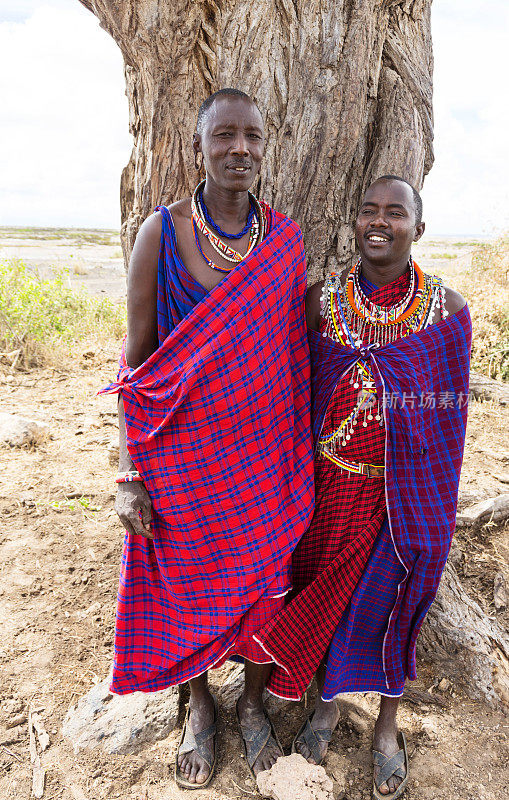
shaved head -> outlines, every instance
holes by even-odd
[[[215,92],[206,99],[201,105],[198,112],[196,127],[196,133],[201,134],[209,112],[213,105],[216,99],[223,98],[240,98],[256,106],[253,100],[243,91],[233,88],[225,88]]]
[[[419,193],[411,183],[402,177],[394,175],[383,175],[376,179],[374,183],[381,181],[399,181],[409,186],[412,191],[415,208],[415,224],[418,225],[422,222],[423,212],[423,204],[421,196]]]

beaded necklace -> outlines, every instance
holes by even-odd
[[[424,328],[432,322],[437,305],[442,319],[448,315],[445,305],[445,292],[441,279],[434,276],[424,275],[412,259],[409,263],[410,275],[410,284],[403,300],[390,307],[378,306],[370,301],[361,288],[360,281],[361,261],[357,263],[348,274],[345,287],[339,274],[333,272],[324,284],[321,299],[321,315],[325,323],[322,335],[354,349],[371,344],[380,346],[407,336],[416,331]],[[371,421],[383,427],[384,421],[380,398],[377,397],[375,382],[369,366],[361,360],[352,366],[349,384],[358,390],[357,401],[351,412],[334,431],[319,437],[318,452],[328,456],[337,455],[350,440],[360,420],[365,429]]]
[[[360,272],[361,264],[360,259],[347,276],[347,296],[350,306],[359,314],[372,323],[383,325],[395,324],[402,321],[413,313],[419,302],[424,290],[424,276],[418,266],[411,261],[409,264],[411,277],[409,287],[405,296],[399,303],[389,307],[380,306],[370,301],[363,291],[360,285]],[[417,293],[415,289],[416,276],[418,280]]]
[[[243,255],[220,239],[210,228],[207,220],[212,220],[203,202],[202,194],[205,181],[203,181],[196,187],[191,199],[192,222],[196,246],[202,257],[211,268],[227,274],[239,263],[244,260],[263,239],[265,234],[265,219],[261,206],[252,194],[248,193],[251,208],[248,217],[248,222],[240,234],[230,235],[225,233],[213,223],[214,228],[229,238],[241,238],[249,229],[249,240],[247,252]],[[199,241],[198,230],[205,236],[215,251],[226,260],[232,263],[232,267],[219,266],[206,256]]]
[[[360,283],[361,261],[359,260],[347,275],[346,288],[334,273],[330,278],[336,278],[334,293],[334,313],[342,319],[345,333],[347,329],[355,331],[359,342],[369,344],[377,342],[381,346],[406,336],[426,326],[433,315],[436,305],[440,304],[442,316],[446,317],[444,290],[438,278],[424,274],[411,258],[409,263],[410,277],[410,284],[404,298],[393,306],[386,307],[372,303],[362,290]]]
[[[202,181],[197,190],[197,200],[205,219],[209,225],[220,236],[224,238],[233,240],[242,238],[247,233],[251,226],[255,212],[255,207],[250,198],[250,209],[245,226],[238,234],[230,234],[222,230],[218,224],[214,221],[209,212],[203,198],[203,192],[205,181]]]

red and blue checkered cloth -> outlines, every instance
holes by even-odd
[[[163,217],[158,294],[159,349],[136,370],[122,362],[118,380],[103,391],[123,393],[128,449],[152,499],[154,541],[126,534],[118,595],[112,691],[123,694],[138,690],[153,691],[190,679],[223,659],[241,637],[253,633],[246,621],[252,616],[258,626],[267,620],[252,607],[288,591],[290,554],[307,527],[313,511],[314,489],[309,407],[310,395],[309,353],[304,318],[306,271],[301,231],[293,221],[267,208],[271,227],[264,241],[208,294],[189,274],[178,257],[174,227],[167,209],[160,209]]]
[[[302,590],[277,617],[254,636],[277,663],[269,680],[269,689],[280,696],[296,700],[303,694],[329,645],[324,700],[346,691],[378,691],[393,695],[401,694],[406,677],[415,679],[415,644],[420,627],[436,593],[454,530],[459,478],[464,446],[467,411],[471,325],[469,313],[466,307],[457,314],[422,331],[365,354],[376,379],[378,397],[386,396],[386,494],[388,518],[373,494],[364,512],[358,498],[362,482],[371,481],[374,493],[379,481],[352,475],[350,488],[345,478],[336,514],[342,520],[337,534],[341,540],[338,555]],[[336,384],[362,354],[311,331],[309,335],[312,361],[314,435],[317,440]],[[307,558],[310,571],[320,555],[312,552],[314,523],[298,545],[295,555],[300,567]],[[317,514],[321,503],[320,476],[317,472]],[[365,531],[356,526],[356,517],[366,515]]]

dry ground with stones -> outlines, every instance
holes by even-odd
[[[0,595],[2,630],[0,651],[0,798],[30,798],[32,781],[28,713],[49,739],[47,747],[43,733],[35,743],[45,773],[44,800],[175,800],[192,795],[175,787],[170,774],[186,700],[185,688],[180,690],[180,717],[176,728],[165,738],[126,755],[106,754],[101,747],[76,753],[62,734],[62,724],[69,707],[108,673],[112,656],[115,598],[123,533],[113,511],[115,467],[110,463],[109,450],[116,440],[115,398],[95,394],[115,373],[119,342],[84,342],[56,367],[0,374],[1,409],[49,424],[49,439],[37,447],[0,449]],[[504,711],[473,700],[429,664],[420,663],[418,681],[410,686],[401,706],[400,723],[407,735],[411,759],[411,781],[405,797],[411,800],[499,800],[508,794],[509,717]],[[509,408],[489,402],[472,404],[461,488],[461,505],[509,492]],[[334,783],[335,799],[366,800],[371,797],[370,736],[378,702],[375,696],[349,695],[342,700],[342,718],[324,766]],[[455,557],[464,586],[489,615],[508,627],[509,612],[494,607],[493,586],[497,574],[509,584],[507,527],[490,523],[477,530],[460,529],[455,541]],[[233,709],[241,678],[239,665],[229,664],[211,673],[211,681],[220,697],[219,756],[217,774],[210,787],[192,794],[198,800],[231,800],[258,796],[243,760]],[[5,245],[3,254],[22,256],[28,262],[47,266],[67,246],[82,266],[71,272],[71,279],[122,301],[125,283],[119,264],[118,245],[97,252],[99,267],[88,247],[86,260],[74,246],[20,238],[17,245]],[[442,242],[428,244],[419,261],[426,268],[453,275],[468,263],[468,245]],[[305,702],[291,703],[269,698],[268,706],[286,751],[307,712]],[[431,256],[446,252],[454,257],[441,260]],[[313,688],[307,698],[308,707],[313,701]]]

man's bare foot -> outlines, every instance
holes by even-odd
[[[375,725],[373,743],[373,749],[388,757],[395,755],[400,749],[400,745],[398,742],[398,729],[394,720],[386,720],[382,717],[379,717]],[[384,783],[379,787],[378,791],[383,795],[388,795],[393,794],[404,779],[393,775]],[[374,777],[376,782],[381,768],[374,764]]]
[[[310,721],[310,725],[314,731],[329,730],[333,732],[339,722],[340,714],[338,705],[336,701],[326,702],[318,698],[314,713]],[[309,763],[314,764],[318,763],[313,756],[309,747],[303,738],[300,735],[295,742],[295,748]],[[320,755],[319,760],[321,762],[327,753],[328,747],[328,741],[321,741],[317,743]]]
[[[207,729],[214,722],[215,714],[214,702],[211,694],[208,692],[198,699],[192,697],[189,704],[190,712],[187,724],[192,732],[196,734]],[[191,783],[201,784],[206,781],[210,773],[210,767],[198,753],[193,751],[176,756],[180,772],[185,779]],[[210,738],[203,746],[210,750],[210,764],[214,759],[214,738]]]
[[[267,721],[267,716],[262,701],[255,704],[249,701],[242,695],[239,699],[237,705],[237,711],[240,723],[244,727],[254,731],[260,731]],[[272,735],[260,752],[252,767],[255,777],[260,772],[271,768],[283,753]]]

